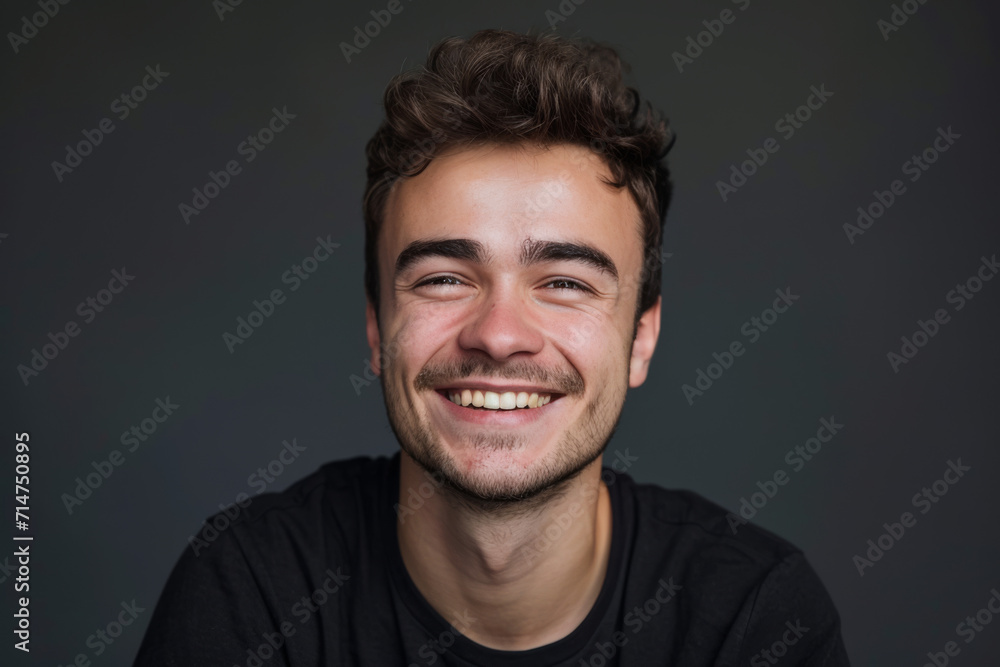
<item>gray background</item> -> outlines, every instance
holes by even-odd
[[[349,376],[363,374],[368,353],[363,326],[361,198],[365,142],[379,123],[381,90],[392,75],[421,61],[435,40],[488,27],[545,29],[559,2],[447,3],[413,0],[348,64],[339,47],[386,2],[244,2],[220,19],[210,0],[163,3],[70,2],[19,50],[3,46],[3,196],[0,247],[4,506],[12,505],[13,433],[31,432],[32,648],[31,658],[11,649],[9,610],[3,613],[4,664],[65,664],[83,652],[97,665],[129,664],[171,567],[203,519],[251,488],[248,477],[277,456],[286,438],[308,448],[267,489],[279,490],[331,459],[396,451],[377,383],[355,392]],[[876,24],[892,12],[890,2],[753,2],[743,11],[730,1],[654,3],[587,0],[556,25],[559,33],[592,37],[615,45],[633,68],[629,81],[670,117],[679,139],[669,158],[677,187],[665,238],[663,328],[648,383],[629,394],[621,426],[608,451],[629,448],[636,480],[696,491],[733,510],[779,468],[791,479],[754,519],[803,548],[839,606],[850,656],[856,665],[922,664],[950,639],[960,642],[960,666],[997,664],[1000,622],[964,644],[955,625],[983,607],[1000,580],[997,520],[997,333],[1000,281],[989,282],[960,312],[945,296],[1000,248],[996,224],[997,42],[988,2],[928,2],[885,40]],[[237,145],[284,106],[297,118],[186,226],[177,207],[236,155]],[[691,405],[680,390],[741,334],[740,327],[786,287],[802,298]],[[851,560],[913,505],[910,500],[959,457],[971,470],[862,577]],[[70,515],[61,499],[143,419],[167,396],[181,407]],[[284,288],[289,300],[231,355],[221,336],[274,288]],[[940,307],[952,320],[896,374],[885,357]],[[782,147],[725,203],[715,185],[770,136]],[[50,164],[107,116],[116,129],[59,183]],[[899,177],[908,189],[853,245],[842,227]],[[15,370],[71,319],[81,331],[26,387]],[[783,457],[831,415],[846,427],[801,470],[794,473]],[[280,276],[327,235],[341,246],[299,290],[290,293]],[[950,125],[961,137],[917,182],[909,183],[900,166]],[[737,18],[681,73],[670,56],[728,7]],[[123,121],[108,109],[112,99],[141,82],[145,67],[158,65],[170,75]],[[132,599],[147,610],[99,657],[85,642]],[[124,266],[136,279],[87,325],[75,308]],[[773,123],[805,102],[811,85],[835,93],[791,139],[781,138]],[[3,32],[17,30],[38,5],[19,0],[0,11]],[[12,577],[1,573],[4,600],[12,600]],[[18,532],[5,520],[2,540]]]

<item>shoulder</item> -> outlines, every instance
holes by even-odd
[[[831,664],[844,664],[839,616],[828,591],[800,548],[787,540],[740,517],[696,493],[685,490],[669,490],[654,484],[639,484],[629,479],[624,486],[635,501],[633,523],[635,529],[629,585],[631,598],[641,602],[666,581],[680,593],[681,607],[689,611],[688,631],[700,637],[708,637],[738,653],[751,646],[755,650],[780,636],[789,620],[814,629],[808,641],[800,642],[804,651],[814,651],[815,655],[837,656]]]
[[[634,502],[630,521],[634,528],[631,562],[633,584],[640,589],[654,585],[664,574],[675,577],[674,581],[682,583],[687,593],[736,607],[763,587],[793,585],[796,580],[818,581],[801,550],[785,539],[750,522],[692,491],[667,489],[655,484],[640,484],[628,479],[622,489]]]
[[[729,557],[763,565],[774,564],[801,552],[797,547],[787,540],[750,522],[693,491],[669,489],[655,484],[633,482],[637,517],[640,529],[661,533],[672,533],[682,540],[685,546],[701,554],[707,551],[726,553]]]
[[[273,515],[293,514],[307,512],[314,507],[318,499],[363,499],[372,496],[389,471],[393,459],[386,457],[360,456],[327,463],[311,474],[297,481],[282,492],[260,494],[250,498],[245,511],[241,513],[238,523],[252,523],[263,520]]]
[[[376,519],[379,496],[389,490],[392,458],[361,456],[328,463],[280,492],[239,497],[235,503],[208,518],[191,545],[196,552],[217,542],[231,541],[239,544],[249,558],[252,552],[262,556],[283,551],[327,552],[346,548],[350,541],[346,538],[367,523],[371,525]]]
[[[333,594],[350,587],[352,570],[350,530],[375,513],[375,503],[368,501],[381,490],[389,459],[361,457],[327,464],[282,492],[239,497],[238,502],[209,517],[179,558],[161,594],[136,664],[233,664],[232,656],[244,654],[247,646],[258,646],[262,636],[276,635],[275,609],[298,618],[303,625],[318,607],[320,594],[323,598],[327,615],[342,613],[347,597]],[[296,627],[302,641],[320,631],[317,624]]]

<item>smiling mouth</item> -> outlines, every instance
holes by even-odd
[[[558,394],[539,392],[497,392],[485,390],[455,389],[437,389],[438,393],[447,398],[457,405],[471,409],[500,411],[504,410],[533,409],[541,407],[562,396]]]

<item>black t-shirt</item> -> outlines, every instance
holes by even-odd
[[[636,483],[626,474],[604,468],[612,505],[612,542],[606,578],[592,610],[574,631],[556,642],[526,651],[500,651],[477,644],[460,632],[476,620],[464,609],[447,619],[433,609],[411,580],[400,555],[396,533],[400,453],[390,457],[362,457],[330,463],[280,494],[257,495],[248,506],[216,515],[203,530],[182,554],[159,600],[135,664],[140,667],[390,666],[645,667],[664,665],[680,667],[736,665],[848,666],[837,613],[821,582],[800,551],[783,540],[748,523],[732,529],[724,510],[693,493]],[[403,506],[419,505],[416,495]]]

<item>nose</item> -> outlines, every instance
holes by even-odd
[[[539,353],[544,345],[543,334],[531,315],[531,301],[512,286],[498,286],[491,289],[483,299],[473,306],[459,336],[458,344],[465,350],[479,350],[498,360],[504,360],[518,353]]]

